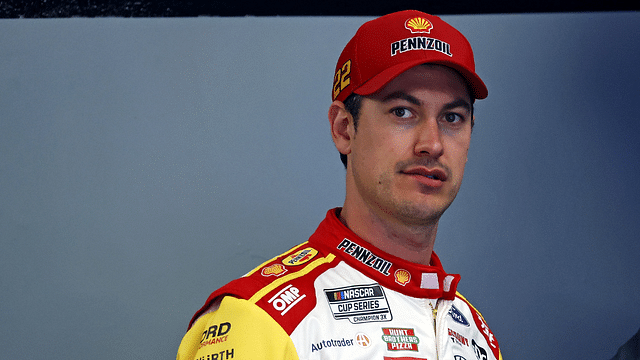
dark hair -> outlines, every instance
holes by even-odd
[[[353,93],[345,99],[344,104],[346,109],[351,115],[353,119],[354,123],[354,130],[358,131],[357,130],[358,121],[359,113],[361,106],[362,96],[354,93]],[[340,158],[345,168],[347,168],[347,155],[340,153]]]

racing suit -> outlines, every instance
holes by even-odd
[[[411,263],[381,251],[361,239],[340,222],[336,214],[339,208],[328,211],[326,217],[308,241],[261,265],[243,277],[233,281],[211,294],[205,304],[194,316],[178,350],[177,360],[276,359],[359,359],[498,360],[502,359],[497,341],[481,315],[456,289],[461,276],[445,273],[436,254],[432,255],[430,266]]]

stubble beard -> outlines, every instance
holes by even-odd
[[[394,176],[398,175],[397,173],[393,174],[385,173],[380,176],[378,180],[378,195],[376,196],[379,200],[377,204],[380,210],[387,215],[408,226],[419,227],[437,225],[440,218],[453,201],[458,191],[455,190],[448,201],[441,203],[435,199],[412,199],[407,195],[399,193],[402,190],[396,189],[398,193],[394,193],[393,185]],[[415,196],[433,197],[438,198],[436,195],[427,193]]]

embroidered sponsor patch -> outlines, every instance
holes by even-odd
[[[345,238],[338,246],[337,249],[341,250],[350,255],[365,265],[374,269],[386,276],[390,276],[389,270],[392,266],[392,263],[386,260],[375,255],[369,250]]]
[[[469,322],[467,320],[464,316],[456,307],[452,305],[451,309],[449,310],[448,315],[451,316],[454,321],[465,326],[470,326]]]
[[[205,346],[226,342],[228,338],[228,334],[231,329],[231,322],[225,322],[217,325],[213,325],[203,331],[199,347],[201,348]]]
[[[331,339],[323,340],[317,343],[312,343],[312,353],[316,351],[320,351],[324,349],[331,348],[349,347],[354,345],[354,339],[347,339],[344,338],[340,339]]]
[[[458,344],[459,345],[469,346],[469,344],[468,339],[455,331],[449,328],[448,330],[448,334],[451,339],[453,342]]]
[[[274,276],[278,277],[287,272],[287,270],[283,265],[279,264],[273,264],[273,265],[263,268],[261,271],[262,276]]]
[[[428,37],[421,36],[419,37],[413,37],[400,40],[392,43],[391,46],[391,56],[392,56],[409,51],[421,50],[422,51],[434,51],[439,52],[452,58],[451,48],[450,44],[441,40]]]
[[[394,272],[394,276],[396,283],[397,283],[403,286],[410,282],[411,278],[410,274],[407,270],[403,269],[399,269]]]
[[[317,255],[318,251],[314,249],[309,247],[299,251],[289,256],[282,261],[283,264],[291,266],[301,265],[309,261]]]
[[[486,350],[477,344],[473,338],[472,341],[472,345],[476,356],[478,360],[487,360],[488,358]]]
[[[411,33],[429,33],[433,27],[432,23],[427,19],[421,17],[418,17],[407,20],[405,23],[405,28],[411,31]]]
[[[326,296],[334,319],[339,320],[347,319],[354,324],[359,323],[392,321],[392,315],[385,295],[381,286],[377,284],[360,285],[324,290]]]
[[[414,329],[406,328],[383,328],[382,340],[387,343],[387,349],[390,351],[407,350],[414,351],[418,351],[418,347],[419,339],[415,334]]]
[[[476,325],[483,335],[495,357],[495,358],[499,358],[499,353],[497,340],[496,340],[494,335],[484,320],[477,311],[472,311],[473,318]]]
[[[291,285],[288,285],[273,296],[267,303],[272,304],[273,308],[277,311],[283,316],[295,306],[299,302],[307,296],[301,293],[299,289]]]
[[[363,348],[367,348],[371,346],[371,341],[368,335],[364,333],[357,333],[355,337],[355,341],[357,345]]]

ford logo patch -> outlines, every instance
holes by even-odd
[[[448,315],[450,315],[454,321],[468,327],[470,325],[466,318],[464,316],[456,307],[452,305],[451,309],[449,310]]]

